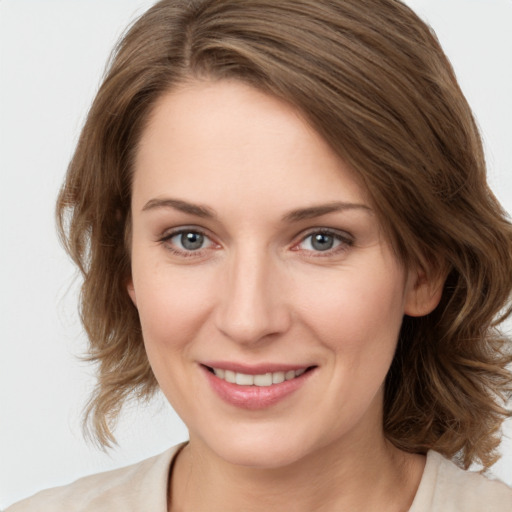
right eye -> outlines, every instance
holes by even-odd
[[[195,229],[184,229],[182,228],[165,234],[160,241],[171,251],[176,254],[184,256],[192,256],[202,252],[202,250],[207,249],[215,245],[214,243],[206,234],[199,230]]]

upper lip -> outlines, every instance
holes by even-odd
[[[306,364],[293,364],[271,363],[248,364],[229,361],[205,361],[200,364],[208,367],[218,369],[228,370],[249,375],[258,375],[268,373],[283,372],[294,370],[306,369],[314,365]]]

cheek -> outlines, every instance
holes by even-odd
[[[194,338],[204,323],[203,319],[208,316],[215,292],[215,288],[205,274],[201,272],[174,269],[164,263],[147,264],[138,266],[136,258],[133,263],[133,278],[137,301],[137,306],[140,318],[145,342],[148,352],[178,349],[188,341]]]
[[[401,273],[390,271],[386,272],[341,272],[336,280],[331,276],[323,282],[310,283],[309,291],[317,292],[303,294],[302,318],[308,329],[323,346],[325,356],[324,363],[329,379],[324,398],[325,406],[330,417],[333,435],[346,431],[355,425],[362,417],[374,415],[375,421],[380,421],[380,406],[382,399],[383,384],[394,356],[403,314],[403,294]]]
[[[350,269],[341,270],[338,274],[331,274],[322,279],[315,279],[295,291],[301,305],[302,317],[307,324],[331,350],[345,354],[349,353],[356,357],[370,351],[393,353],[402,321],[404,308],[403,291],[403,275],[398,269],[390,268],[381,271],[377,268],[373,270],[367,265],[364,270]]]
[[[154,374],[164,394],[186,424],[190,419],[190,411],[196,406],[190,400],[190,394],[199,393],[194,387],[195,383],[188,380],[187,368],[193,357],[194,341],[205,337],[203,333],[213,300],[212,284],[203,273],[173,268],[165,264],[157,263],[153,266],[145,260],[145,264],[138,267],[137,260],[133,260],[133,279],[137,297],[137,304],[146,352]]]

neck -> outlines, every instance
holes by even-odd
[[[210,452],[199,440],[191,439],[191,443],[184,448],[176,460],[171,481],[171,512],[185,512],[191,510],[207,510],[211,512],[290,510],[297,512],[316,511],[349,510],[354,512],[371,510],[401,512],[409,509],[420,481],[424,465],[424,457],[404,453],[388,443],[382,434],[368,443],[368,435],[365,440],[351,439],[346,443],[329,444],[287,466],[278,468],[257,468],[234,465]]]

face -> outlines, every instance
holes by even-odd
[[[139,312],[146,350],[155,375],[165,395],[189,428],[191,444],[234,464],[273,468],[292,463],[326,448],[347,446],[356,439],[381,439],[383,381],[392,360],[403,316],[416,305],[417,279],[398,264],[363,189],[350,170],[291,106],[235,81],[189,83],[161,98],[141,139],[135,165],[132,202],[132,280],[127,288]]]

